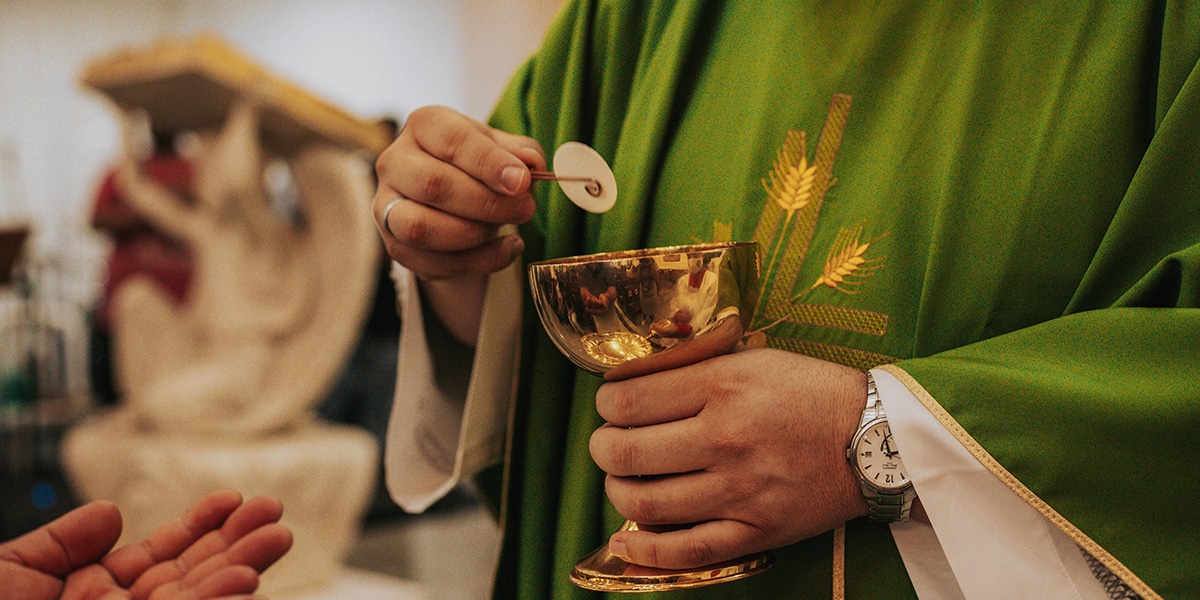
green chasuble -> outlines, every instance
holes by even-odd
[[[524,229],[527,261],[591,252],[709,241],[758,240],[766,282],[746,342],[794,351],[864,369],[886,364],[990,470],[1145,597],[1200,598],[1200,468],[1191,455],[1200,435],[1200,4],[1182,2],[812,2],[801,0],[580,1],[567,4],[540,50],[518,74],[497,107],[492,125],[536,138],[549,153],[566,140],[590,144],[612,164],[620,190],[617,206],[604,215],[586,215],[550,184],[537,184],[538,213]],[[603,495],[603,475],[588,456],[588,436],[601,424],[593,403],[600,380],[575,369],[556,351],[526,301],[521,375],[500,496],[504,534],[495,594],[503,599],[593,597],[567,582],[574,562],[605,541],[621,522]],[[777,550],[777,564],[765,574],[710,588],[670,593],[670,598],[830,598],[832,591],[832,533]],[[915,595],[887,528],[853,521],[846,533],[846,597],[894,600]]]

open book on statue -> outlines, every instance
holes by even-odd
[[[202,34],[188,39],[164,39],[149,47],[120,50],[97,59],[86,65],[80,77],[82,83],[107,95],[122,109],[144,109],[156,127],[169,131],[219,130],[235,99],[249,99],[259,111],[264,149],[277,155],[288,156],[314,141],[324,141],[346,150],[362,151],[374,157],[391,141],[386,130],[374,123],[361,119],[275,75],[212,34]]]

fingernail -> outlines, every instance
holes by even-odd
[[[510,244],[510,250],[512,258],[517,258],[522,254],[525,248],[525,244],[522,238],[518,236],[512,236],[514,238]]]
[[[527,169],[511,166],[503,170],[501,176],[501,183],[507,193],[513,195],[517,193],[524,180]]]
[[[630,558],[628,554],[628,550],[626,545],[623,541],[617,540],[610,540],[609,545],[609,551],[615,556],[630,563]]]

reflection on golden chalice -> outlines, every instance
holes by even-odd
[[[532,296],[543,326],[559,350],[580,368],[597,375],[608,373],[608,379],[630,377],[690,364],[730,350],[741,337],[759,297],[759,265],[756,244],[752,242],[703,244],[616,252],[566,258],[530,264],[528,272]],[[695,587],[742,578],[766,569],[773,559],[767,553],[687,571],[676,571],[633,565],[610,553],[606,544],[578,563],[570,577],[576,585],[593,590],[635,592]],[[637,524],[627,520],[622,529],[638,528]]]

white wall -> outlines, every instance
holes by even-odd
[[[219,34],[275,72],[363,117],[401,116],[424,104],[447,104],[478,118],[485,117],[513,69],[535,48],[561,0],[0,0],[0,221],[30,217],[36,230],[30,256],[63,273],[67,297],[84,305],[95,300],[107,247],[103,238],[90,231],[86,221],[92,193],[119,145],[116,123],[106,100],[79,87],[76,77],[87,60],[127,45],[143,46],[165,35],[186,35],[205,30]]]

